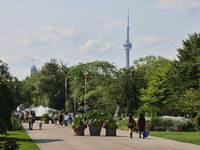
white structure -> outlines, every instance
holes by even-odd
[[[127,37],[126,42],[122,45],[124,46],[124,50],[126,50],[126,67],[128,70],[129,66],[129,51],[132,47],[132,45],[129,40],[129,13],[128,11],[127,20]]]
[[[30,75],[32,75],[36,73],[37,69],[35,65],[32,65]]]

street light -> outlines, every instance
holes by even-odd
[[[83,88],[83,110],[85,110],[84,101],[84,90],[85,86],[81,87]]]
[[[55,97],[54,104],[54,108],[55,110],[55,105],[56,99],[56,95],[53,96]]]
[[[18,102],[17,95],[17,85],[16,83],[14,87],[15,91],[15,97],[17,100]]]

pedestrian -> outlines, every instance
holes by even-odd
[[[68,113],[68,123],[71,127],[72,122],[72,118],[71,114]]]
[[[139,134],[139,138],[141,138],[141,132],[143,132],[143,140],[145,137],[144,138],[145,126],[145,119],[143,114],[141,112],[139,119],[138,117],[138,122]]]
[[[39,129],[42,129],[42,123],[43,125],[42,118],[40,118],[39,125]]]
[[[68,122],[69,116],[67,113],[67,111],[64,115],[64,122],[65,126],[68,126]]]
[[[25,123],[28,123],[28,118],[29,120],[28,116],[28,112],[26,112],[25,119]]]
[[[136,124],[133,117],[132,118],[132,114],[130,114],[128,120],[128,125],[130,133],[130,138],[132,138],[133,129]]]
[[[54,117],[54,126],[56,127],[57,126],[57,122],[58,118],[57,112],[55,112]]]
[[[63,112],[60,112],[60,114],[58,118],[59,120],[59,122],[58,127],[59,125],[62,126],[63,124],[64,119]],[[63,127],[64,127],[64,126],[63,125]]]
[[[34,120],[32,114],[30,112],[28,116],[29,118],[29,129],[32,130],[33,128],[33,124]]]

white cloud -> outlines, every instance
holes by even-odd
[[[99,21],[100,21],[104,23],[104,26],[102,27],[100,27],[96,29],[101,37],[107,32],[112,30],[116,30],[124,27],[125,23],[124,20],[118,20],[108,17],[100,17],[96,20]]]
[[[176,49],[175,49],[168,51],[164,51],[163,56],[163,57],[167,58],[171,60],[176,59],[178,59],[177,56],[178,53]]]
[[[165,37],[159,36],[147,35],[149,36],[138,38],[136,38],[133,43],[133,47],[149,46],[166,46],[174,43],[174,38],[170,37]]]
[[[10,55],[5,55],[0,57],[0,60],[2,60],[7,63],[20,63],[25,61],[23,60],[27,61],[32,58],[38,58],[38,56],[36,56],[31,53],[27,53],[17,52],[17,53]]]
[[[53,26],[40,26],[40,27],[35,29],[30,27],[29,26],[27,30],[21,30],[23,31],[17,30],[9,30],[5,32],[10,36],[14,36],[15,37],[7,38],[0,38],[0,42],[1,42],[7,45],[12,46],[23,45],[24,47],[29,46],[48,45],[52,46],[52,47],[65,45],[66,41],[70,40],[77,40],[80,38],[80,34],[84,31],[74,26],[65,28],[57,28]]]
[[[94,51],[98,53],[102,53],[108,51],[109,49],[114,50],[112,49],[116,49],[115,43],[108,43],[102,42],[99,40],[89,40],[87,43],[80,48],[80,52],[83,52]]]
[[[159,0],[155,3],[155,7],[162,9],[166,9],[167,10],[181,12],[179,13],[185,14],[194,13],[200,10],[200,2],[194,2],[194,1],[192,2],[188,0]]]

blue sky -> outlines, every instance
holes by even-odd
[[[70,67],[81,62],[91,62],[96,60],[103,61],[107,61],[115,64],[118,68],[125,67],[125,51],[122,46],[126,39],[127,7],[129,7],[130,25],[130,40],[133,46],[130,52],[130,66],[134,60],[150,55],[161,56],[171,59],[176,59],[176,48],[182,48],[182,41],[189,37],[187,35],[195,32],[200,33],[200,1],[198,0],[110,0],[75,0],[71,1],[67,0],[35,0],[29,1],[25,0],[13,1],[0,0],[0,59],[9,64],[11,74],[18,77],[21,80],[30,75],[30,68],[33,63],[28,60],[40,60],[32,62],[39,68],[52,58],[68,62]]]

